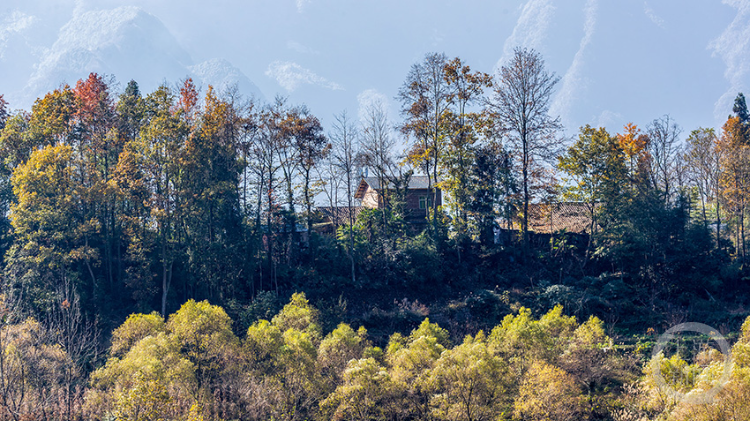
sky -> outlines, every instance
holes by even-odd
[[[533,48],[543,55],[548,70],[561,77],[552,99],[551,113],[561,118],[566,136],[574,136],[582,125],[603,126],[614,134],[630,121],[642,127],[667,114],[682,127],[684,136],[697,127],[722,127],[738,92],[750,93],[750,0],[565,0],[492,1],[452,0],[95,0],[4,0],[0,6],[0,91],[14,108],[30,109],[34,99],[65,82],[72,84],[92,71],[114,76],[121,91],[129,79],[135,79],[146,94],[165,81],[173,85],[190,74],[203,86],[236,82],[244,94],[267,102],[280,94],[293,104],[306,104],[329,128],[335,116],[345,110],[355,116],[363,106],[376,99],[386,102],[393,125],[401,122],[397,93],[412,65],[431,52],[443,52],[449,57],[459,57],[474,70],[494,73],[510,56],[515,47]]]

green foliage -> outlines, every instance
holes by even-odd
[[[371,345],[367,339],[367,331],[364,327],[360,327],[356,332],[348,325],[342,323],[322,340],[319,346],[317,358],[318,367],[320,368],[323,378],[333,386],[340,383],[340,376],[346,367],[348,362],[357,358],[365,353],[364,351]]]
[[[232,322],[222,308],[210,305],[207,301],[199,302],[190,299],[174,314],[170,316],[167,326],[168,331],[176,338],[183,347],[190,350],[189,352],[203,352],[212,348],[224,346],[235,341],[231,328]]]
[[[231,327],[232,321],[221,307],[211,305],[206,301],[196,303],[194,300],[189,300],[174,314],[169,317],[166,328],[172,338],[179,344],[181,351],[194,365],[199,386],[211,386],[220,384],[230,363],[236,363],[240,357],[240,345],[239,340],[234,334]]]
[[[273,369],[273,365],[281,352],[284,343],[281,330],[277,327],[266,320],[260,320],[248,328],[244,346],[247,354],[256,368],[260,368],[265,373],[269,373]]]
[[[604,201],[618,190],[618,184],[624,183],[627,177],[624,152],[618,143],[615,137],[610,136],[604,128],[595,129],[588,125],[582,128],[577,140],[558,161],[558,167],[570,177],[568,187],[562,195],[568,200],[585,202],[592,205]]]
[[[592,238],[574,233],[534,244],[535,250],[517,251],[515,230],[522,196],[529,198],[542,191],[519,192],[518,183],[554,190],[547,169],[537,166],[545,157],[534,153],[521,160],[520,133],[499,130],[498,121],[479,108],[491,77],[471,69],[465,62],[436,53],[414,66],[400,93],[405,120],[400,129],[409,135],[411,167],[396,170],[388,156],[357,165],[382,165],[377,173],[389,187],[383,209],[362,209],[351,231],[341,227],[336,240],[311,233],[317,173],[329,147],[320,122],[307,108],[290,105],[281,99],[270,105],[252,104],[209,87],[201,93],[190,79],[143,94],[135,81],[129,81],[121,95],[115,96],[106,77],[92,74],[71,86],[64,86],[38,99],[30,112],[3,113],[0,140],[0,210],[7,209],[10,219],[0,218],[0,251],[5,251],[4,283],[9,294],[24,293],[26,310],[40,316],[54,307],[58,284],[73,284],[88,317],[111,322],[133,312],[159,311],[164,317],[189,298],[223,305],[236,319],[235,329],[240,333],[260,318],[270,319],[277,309],[274,299],[301,290],[316,299],[362,297],[374,292],[379,309],[414,293],[421,301],[457,298],[467,290],[518,287],[522,279],[553,280],[561,271],[573,278],[595,277],[603,270],[619,272],[631,287],[651,286],[653,295],[673,293],[680,288],[703,294],[701,278],[715,271],[709,294],[716,294],[719,286],[736,286],[743,273],[730,267],[730,257],[742,257],[743,214],[724,204],[740,204],[743,188],[703,195],[706,211],[717,214],[716,247],[711,246],[707,215],[702,228],[695,225],[695,181],[683,176],[670,192],[662,191],[654,141],[629,124],[624,135],[613,135],[586,125],[557,166],[567,175],[563,200],[586,201],[590,209]],[[431,209],[429,227],[412,223],[406,204],[408,179],[418,171],[429,173],[432,185],[446,190],[444,209]],[[721,137],[725,143],[740,138],[741,106]],[[517,56],[532,59],[540,75],[547,74],[538,53],[519,50]],[[352,320],[360,316],[321,308],[324,320],[342,315]],[[589,238],[592,253],[582,256],[578,247]],[[330,329],[340,321],[318,320],[315,324]],[[365,315],[376,307],[364,299],[369,308],[354,310]],[[558,123],[548,118],[547,129],[553,130]],[[709,264],[695,266],[696,255]],[[496,79],[496,97],[504,92]]]
[[[113,331],[112,334],[110,353],[113,356],[121,357],[125,354],[137,343],[142,339],[149,336],[153,336],[166,331],[165,320],[157,313],[155,312],[147,315],[143,314],[133,314],[128,317],[124,323]]]
[[[525,308],[519,309],[518,315],[506,315],[501,324],[493,329],[489,337],[490,346],[499,353],[512,361],[516,359],[519,364],[526,365],[531,361],[538,359],[551,360],[554,355],[554,338],[546,328],[548,326],[563,328],[565,321],[560,319],[561,315],[561,307],[556,307],[545,320],[544,324],[540,321],[534,319],[529,309]]]
[[[138,342],[121,358],[113,357],[108,360],[105,366],[93,372],[91,376],[91,389],[87,397],[88,410],[97,414],[111,413],[135,419],[143,412],[150,414],[148,419],[167,418],[172,412],[172,402],[187,400],[196,390],[197,385],[195,367],[186,356],[181,355],[179,343],[168,333],[160,333],[155,336],[147,336]]]
[[[514,415],[520,419],[537,421],[561,421],[573,419],[585,419],[585,401],[573,378],[567,372],[543,362],[536,362],[531,365],[519,390],[519,394],[514,403]]]
[[[517,212],[518,200],[518,188],[513,170],[513,163],[511,155],[498,144],[493,142],[480,148],[475,151],[475,159],[471,169],[470,177],[473,188],[469,190],[470,198],[468,209],[471,222],[470,226],[483,247],[490,247],[494,242],[494,230],[496,226],[498,216],[510,226]]]
[[[113,332],[108,361],[91,374],[82,414],[91,419],[165,420],[170,419],[392,419],[483,420],[508,419],[514,415],[535,420],[545,414],[553,419],[601,417],[607,414],[610,385],[620,382],[619,373],[610,368],[622,367],[600,320],[592,318],[580,325],[559,306],[536,320],[527,308],[507,317],[488,339],[481,331],[453,347],[448,331],[426,319],[407,336],[392,334],[386,353],[371,344],[365,329],[342,324],[320,339],[316,310],[302,294],[295,294],[271,322],[261,319],[250,326],[241,342],[232,332],[232,321],[220,307],[190,300],[165,321],[159,314],[133,314]],[[25,362],[28,371],[48,383],[14,383],[46,392],[45,385],[60,382],[53,377],[68,363],[58,347],[34,348],[39,325],[31,320],[10,329],[0,327],[0,345],[7,344],[3,356],[6,368]],[[0,381],[12,380],[8,371],[0,370]],[[545,347],[543,353],[532,354],[534,347]],[[36,361],[43,361],[41,371],[34,369]],[[548,361],[535,359],[534,355],[545,355]]]
[[[404,411],[412,416],[424,419],[430,412],[430,374],[441,355],[449,345],[447,331],[426,319],[404,340],[398,335],[392,337],[387,350],[386,360],[391,368],[391,377],[399,390],[404,392]]]
[[[16,201],[10,208],[10,220],[14,230],[16,240],[6,256],[6,270],[9,276],[8,284],[30,292],[23,304],[30,311],[48,315],[55,303],[64,299],[55,296],[61,285],[85,279],[87,285],[92,285],[94,280],[83,271],[99,261],[98,250],[91,246],[90,238],[101,228],[95,219],[87,219],[82,202],[85,193],[74,186],[77,167],[73,149],[69,145],[61,144],[56,146],[50,146],[34,151],[27,162],[17,167],[12,175],[13,191]]]
[[[606,204],[615,199],[627,180],[627,172],[624,153],[616,138],[612,136],[603,128],[595,129],[587,125],[582,128],[577,140],[558,161],[558,167],[568,176],[563,193],[563,198],[568,201],[583,202],[586,206],[590,222],[587,232],[592,236],[596,234],[599,224],[597,220],[598,206]]]
[[[458,419],[475,420],[493,420],[508,412],[511,378],[506,362],[500,356],[492,353],[481,330],[475,337],[467,336],[463,343],[443,353],[430,374],[430,384],[434,392],[431,402],[433,416],[437,419],[452,420]]]
[[[158,314],[142,315],[132,315],[114,333],[110,357],[105,366],[93,372],[91,376],[91,389],[87,397],[88,410],[101,415],[108,412],[125,419],[171,419],[176,416],[187,417],[193,402],[204,403],[205,407],[217,410],[225,403],[221,400],[214,400],[210,391],[237,375],[243,363],[239,341],[232,332],[230,320],[222,308],[207,303],[190,300],[168,319],[167,324]]]
[[[320,335],[320,330],[318,324],[318,310],[311,306],[304,293],[294,293],[291,298],[289,303],[273,318],[272,323],[276,326],[283,332],[292,329],[300,331],[307,332],[316,337]]]
[[[373,358],[351,360],[343,374],[343,382],[336,390],[320,403],[321,408],[327,419],[336,420],[389,420],[388,413],[395,410],[393,396],[396,388],[386,368],[381,365]]]
[[[143,373],[139,372],[135,374],[133,382],[128,386],[129,388],[118,396],[113,414],[115,418],[119,420],[146,421],[158,421],[168,419],[169,415],[172,411],[173,402],[164,383],[151,379],[145,379]]]

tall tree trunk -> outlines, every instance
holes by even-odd
[[[523,153],[522,175],[523,181],[523,201],[524,199],[523,207],[522,230],[522,245],[524,250],[528,249],[528,224],[529,202],[528,177],[528,154],[526,142],[524,140]]]
[[[435,164],[433,168],[433,180],[434,180],[432,188],[430,191],[432,194],[432,205],[433,209],[432,213],[433,225],[435,229],[435,233],[437,233],[437,210],[438,206],[437,204],[437,200],[438,168],[437,162],[438,156],[437,147],[438,147],[436,138],[435,147]]]
[[[309,186],[310,182],[310,168],[307,168],[305,173],[304,190],[304,194],[306,206],[307,217],[307,221],[308,239],[312,231],[312,220],[311,216],[312,214],[312,205],[310,195],[310,190]]]
[[[744,223],[745,216],[744,207],[745,209],[744,203],[744,199],[741,200],[740,219],[740,238],[741,244],[742,262],[744,263],[746,259],[745,234]]]
[[[288,231],[287,236],[289,239],[287,254],[287,263],[293,264],[296,263],[296,251],[298,247],[298,235],[296,227],[297,219],[296,211],[294,205],[294,194],[292,182],[292,173],[287,174],[285,169],[287,203],[289,215],[287,222]]]
[[[700,194],[701,198],[701,202],[702,214],[704,223],[704,227],[707,231],[708,229],[708,223],[706,209],[705,199],[703,194],[702,193]]]
[[[717,250],[721,250],[721,235],[720,226],[721,228],[720,207],[719,201],[717,198],[716,203],[716,224],[717,222],[716,231],[716,246]]]
[[[274,235],[272,223],[273,202],[272,177],[269,172],[269,179],[267,191],[268,206],[267,215],[267,226],[265,234],[267,242],[268,265],[269,269],[268,273],[274,283],[275,283],[275,272],[274,249]],[[262,283],[261,288],[262,290]]]
[[[166,262],[166,254],[164,251],[163,256],[164,261],[163,263],[162,286],[161,311],[162,317],[166,317],[166,306],[168,294],[171,285],[172,271],[172,261],[168,265]]]
[[[355,261],[354,256],[353,221],[354,223],[353,212],[353,204],[351,190],[352,192],[352,186],[351,171],[347,171],[347,199],[348,203],[349,239],[349,256],[351,265],[351,269],[352,285],[356,285]]]

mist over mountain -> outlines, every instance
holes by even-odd
[[[40,62],[35,72],[26,84],[24,102],[55,88],[62,83],[74,84],[78,79],[84,78],[91,72],[115,75],[121,83],[133,79],[141,83],[142,90],[149,91],[165,80],[172,82],[186,76],[186,66],[191,64],[192,59],[157,18],[136,7],[121,7],[112,10],[87,12],[75,17],[61,28],[58,38]]]
[[[216,59],[196,64],[188,53],[159,19],[138,7],[126,6],[108,10],[90,11],[77,14],[60,29],[58,37],[51,47],[43,50],[33,71],[21,90],[6,92],[13,108],[29,108],[35,99],[66,83],[72,85],[92,72],[114,76],[122,87],[130,80],[137,80],[143,92],[150,92],[163,83],[174,84],[188,76],[193,77],[198,85],[205,89],[210,84],[220,91],[236,85],[243,95],[262,98],[262,94],[255,84],[228,60]]]
[[[202,84],[202,88],[206,89],[209,84],[221,92],[236,86],[240,93],[244,96],[262,100],[264,96],[258,87],[240,70],[228,61],[223,59],[211,59],[195,65],[187,66],[195,80]]]

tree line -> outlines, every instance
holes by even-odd
[[[158,308],[163,315],[173,306],[190,298],[205,298],[220,302],[250,299],[260,291],[298,288],[325,248],[347,257],[348,268],[336,267],[335,276],[347,276],[353,285],[368,265],[393,267],[395,257],[413,238],[404,221],[403,189],[414,172],[427,175],[429,190],[447,192],[444,206],[431,199],[427,235],[437,251],[452,250],[459,260],[476,247],[493,248],[499,223],[520,228],[519,246],[528,251],[529,205],[533,202],[568,200],[586,204],[591,218],[586,259],[604,259],[624,272],[644,262],[655,267],[671,244],[678,248],[714,237],[715,248],[702,244],[697,253],[733,256],[744,263],[748,132],[748,112],[742,93],[720,134],[708,128],[695,129],[682,143],[680,127],[667,116],[654,120],[644,131],[629,123],[621,134],[611,135],[604,129],[585,126],[569,148],[559,133],[560,121],[549,115],[549,101],[558,78],[547,70],[539,53],[517,48],[511,60],[494,77],[474,70],[460,60],[433,53],[412,66],[398,94],[404,120],[393,126],[382,103],[369,104],[361,121],[353,121],[343,112],[327,132],[307,107],[290,105],[282,97],[266,105],[244,100],[235,90],[219,94],[209,87],[202,98],[190,78],[174,88],[164,85],[144,97],[133,80],[117,97],[103,76],[92,74],[72,87],[65,85],[37,100],[31,110],[9,113],[5,102],[0,103],[1,187],[5,295],[27,298],[32,311],[42,311],[72,287],[94,313],[106,311],[111,297],[128,297],[119,304],[139,309]],[[385,187],[385,209],[365,212],[355,221],[353,193],[365,168]],[[336,241],[303,239],[314,232],[316,203],[349,211]],[[409,147],[401,157],[396,146],[398,132]],[[322,278],[334,273],[318,267]]]

